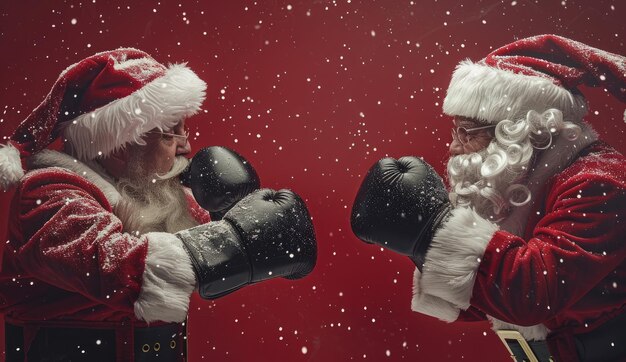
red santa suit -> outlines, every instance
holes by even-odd
[[[27,173],[22,179],[15,193],[11,206],[8,241],[4,248],[0,278],[0,310],[10,324],[24,327],[26,353],[29,348],[29,337],[34,338],[37,329],[44,327],[69,327],[116,329],[118,358],[131,359],[133,345],[124,342],[133,341],[135,327],[145,327],[147,321],[155,321],[151,326],[163,325],[163,321],[179,323],[185,321],[190,297],[196,282],[190,262],[178,238],[171,233],[153,232],[137,236],[125,233],[122,221],[113,213],[120,196],[111,183],[86,165],[65,154],[46,150],[34,156],[31,162],[36,169]],[[192,196],[188,195],[189,210],[198,223],[209,222],[209,214],[198,206]],[[172,346],[180,352],[184,342],[181,335],[160,343],[164,351]],[[87,353],[98,351],[95,344]]]
[[[121,198],[111,179],[97,165],[96,158],[108,156],[129,144],[141,143],[143,135],[155,129],[166,131],[198,112],[205,97],[206,84],[184,64],[162,65],[145,52],[128,47],[94,54],[70,66],[62,72],[46,98],[16,129],[6,145],[0,145],[0,188],[17,187],[10,211],[8,243],[2,245],[2,263],[0,273],[0,309],[8,323],[6,334],[12,347],[7,353],[9,360],[46,357],[55,360],[131,360],[148,354],[171,360],[181,360],[184,350],[182,323],[186,317],[190,297],[196,282],[189,258],[177,236],[157,231],[136,236],[124,232],[124,226],[114,211]],[[198,223],[208,222],[208,215],[188,196],[189,210]],[[70,155],[52,151],[47,148],[60,134]],[[24,175],[22,162],[28,162],[30,171]],[[63,353],[79,350],[77,355],[69,357]]]
[[[450,219],[436,235],[426,257],[423,273],[415,271],[412,310],[433,316],[449,322],[479,320],[485,313],[497,329],[514,328],[529,340],[548,340],[550,350],[557,361],[578,361],[574,335],[588,333],[610,320],[626,313],[626,223],[621,222],[626,218],[626,161],[623,156],[602,142],[595,142],[584,148],[572,163],[562,171],[531,177],[541,191],[533,194],[535,202],[524,211],[517,212],[499,225],[486,220],[467,207],[454,210]],[[510,220],[525,223],[525,231],[515,230],[519,224]]]
[[[446,222],[437,232],[427,253],[422,273],[415,271],[412,309],[448,322],[490,319],[495,330],[516,329],[528,341],[547,341],[551,355],[557,361],[572,361],[596,357],[581,341],[594,344],[603,351],[619,348],[618,356],[624,356],[626,309],[626,159],[613,148],[598,140],[596,133],[581,121],[582,133],[575,142],[560,136],[550,148],[539,152],[526,182],[532,196],[531,202],[521,207],[515,207],[508,217],[498,222],[487,220],[468,207],[457,207]],[[593,79],[612,79],[623,86],[609,88],[619,99],[626,99],[624,85],[624,58],[559,37],[548,35],[520,40],[497,50],[479,63],[463,62],[456,68],[444,104],[444,113],[479,119],[492,124],[532,110],[540,112],[550,108],[562,109],[565,119],[580,120],[586,111],[586,103],[580,94],[563,88],[563,84],[576,85],[584,80],[591,83]]]

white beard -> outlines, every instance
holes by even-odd
[[[135,159],[129,161],[129,169],[133,170],[132,174],[120,179],[115,186],[121,196],[120,201],[115,208],[115,213],[120,219],[124,227],[124,231],[137,236],[149,232],[165,232],[174,233],[198,225],[198,223],[190,214],[184,189],[179,180],[178,176],[189,162],[184,157],[178,157],[171,171],[164,175],[158,176],[145,176],[139,161]]]
[[[551,145],[556,137],[561,133],[570,140],[574,140],[581,134],[581,127],[570,122],[564,122],[560,111],[552,109],[540,114],[533,111],[528,112],[526,118],[517,121],[503,120],[496,127],[495,136],[486,149],[478,152],[450,157],[447,167],[450,189],[449,197],[453,206],[471,207],[484,218],[497,222],[506,218],[514,208],[528,204],[531,200],[531,192],[525,184],[536,155]]]
[[[507,165],[507,159],[501,146],[494,139],[485,150],[478,152],[451,157],[447,165],[450,190],[449,197],[453,206],[472,207],[481,216],[493,221],[498,221],[509,215],[512,206],[521,205],[529,201],[530,195],[528,189],[521,183],[527,174],[531,156],[527,160],[512,166]],[[532,149],[529,155],[532,156]]]

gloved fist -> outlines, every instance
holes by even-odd
[[[213,146],[198,151],[180,177],[182,183],[191,189],[196,200],[201,207],[210,212],[212,220],[219,220],[231,207],[248,194],[260,187],[259,177],[250,163],[237,153],[224,147]]]
[[[384,158],[372,166],[362,183],[353,205],[351,216],[351,224],[354,234],[363,241],[378,244],[397,253],[409,256],[421,271],[426,251],[436,231],[449,214],[450,206],[447,192],[442,180],[428,163],[419,158],[407,156],[399,159]]]
[[[216,299],[246,285],[277,277],[296,279],[303,277],[311,272],[316,263],[317,247],[312,222],[305,204],[298,195],[288,190],[275,191],[270,189],[262,189],[249,194],[226,213],[221,221],[212,222],[177,233],[189,255],[198,281],[200,296],[206,299]]]

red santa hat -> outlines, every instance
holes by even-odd
[[[513,42],[494,51],[477,63],[466,60],[459,64],[453,74],[443,105],[444,114],[473,118],[488,124],[494,124],[505,119],[514,120],[525,117],[526,113],[531,110],[541,113],[551,108],[555,108],[561,111],[566,121],[580,122],[587,113],[587,104],[585,99],[577,89],[579,85],[605,88],[622,102],[626,102],[626,57],[610,53],[569,39],[554,35],[540,35]]]
[[[18,181],[23,175],[21,159],[43,150],[61,134],[75,157],[81,160],[91,160],[99,156],[106,156],[130,143],[142,143],[141,136],[152,129],[170,129],[183,119],[198,112],[205,97],[206,84],[184,64],[175,64],[167,67],[159,63],[145,52],[130,48],[122,48],[99,53],[70,66],[62,72],[44,101],[21,123],[10,137],[8,145],[0,145],[0,188],[6,189]]]

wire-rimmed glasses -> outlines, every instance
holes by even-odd
[[[185,126],[184,133],[183,135],[179,134],[167,132],[153,131],[146,132],[149,134],[156,134],[160,135],[162,140],[169,141],[176,140],[179,145],[184,146],[186,145],[189,137],[189,132],[187,128]]]
[[[470,140],[472,135],[477,131],[496,127],[496,125],[489,125],[483,126],[470,128],[462,127],[452,127],[452,137],[457,140],[463,145],[467,144]]]

